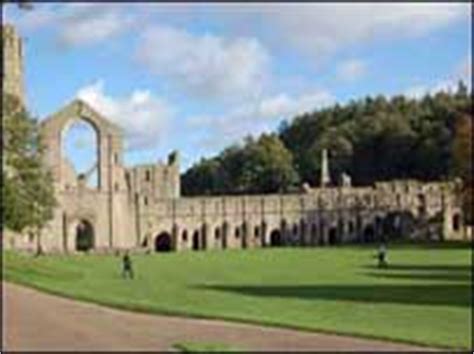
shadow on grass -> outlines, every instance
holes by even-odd
[[[471,307],[472,291],[471,284],[472,268],[468,265],[448,265],[436,264],[430,265],[408,264],[389,264],[388,268],[382,269],[375,266],[366,266],[362,268],[373,270],[365,275],[378,278],[420,280],[422,283],[406,284],[378,284],[356,285],[291,285],[283,286],[225,285],[199,286],[204,289],[237,293],[244,295],[263,297],[294,298],[312,300],[338,300],[374,303],[393,303],[402,304]],[[433,280],[443,282],[438,284],[423,284],[423,280]],[[450,281],[457,281],[457,283],[444,283]],[[390,271],[399,271],[394,273]]]
[[[469,273],[448,272],[426,273],[396,273],[380,272],[378,273],[374,272],[369,273],[364,273],[364,275],[378,278],[399,279],[427,280],[436,281],[446,281],[467,282],[467,283],[471,281],[471,277]]]
[[[288,298],[292,298],[310,300],[338,300],[371,303],[392,303],[401,304],[446,306],[467,307],[471,306],[471,284],[437,284],[415,285],[380,285],[310,285],[266,286],[244,285],[226,285],[196,286],[201,289],[237,293],[243,295],[259,297]]]
[[[458,241],[437,241],[409,240],[393,240],[389,242],[389,248],[402,249],[448,249],[472,249],[473,245],[472,241],[466,241],[462,240]]]
[[[442,281],[454,281],[471,282],[472,278],[472,268],[468,265],[441,265],[437,264],[433,265],[405,264],[389,264],[387,268],[381,269],[375,266],[365,266],[364,269],[376,270],[376,272],[365,273],[365,275],[379,278],[400,279],[427,280]],[[399,271],[395,273],[391,271]]]
[[[438,272],[447,272],[445,273],[461,272],[467,274],[472,273],[472,266],[466,265],[447,265],[435,264],[431,265],[409,264],[390,264],[389,262],[388,268],[382,270],[385,271],[389,270],[410,271],[415,271]],[[381,270],[381,269],[374,265],[369,266],[365,266],[364,268],[374,270],[374,269]]]

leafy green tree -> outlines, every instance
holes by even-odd
[[[259,193],[286,192],[291,187],[296,185],[299,180],[298,176],[293,167],[293,158],[290,152],[276,135],[262,134],[257,141],[249,141],[245,149],[247,151],[246,156],[247,159],[242,173],[245,177],[244,179],[245,189],[250,192]]]
[[[286,155],[285,148],[289,153],[296,179],[316,186],[319,182],[321,153],[322,149],[328,149],[330,158],[330,171],[335,182],[343,171],[349,173],[354,184],[359,185],[371,184],[376,181],[403,178],[414,178],[424,181],[450,178],[460,174],[456,170],[459,165],[454,148],[460,116],[472,116],[472,95],[461,81],[455,92],[440,92],[434,95],[428,94],[420,99],[409,98],[399,95],[388,98],[383,96],[369,97],[351,101],[344,105],[339,104],[312,112],[307,112],[291,119],[287,117],[278,127],[276,136],[283,144],[285,149],[268,143],[263,139],[246,138],[242,145],[230,146],[213,159],[217,166],[207,173],[209,181],[217,179],[220,183],[213,183],[211,187],[194,188],[193,193],[207,192],[218,193],[260,193],[286,189],[294,182],[289,182],[293,177],[272,180],[269,176],[278,175],[282,170],[276,172],[269,168],[273,162],[266,155],[269,150],[274,154]],[[197,163],[190,171],[200,169]],[[287,163],[289,158],[285,158],[280,167]],[[282,169],[288,171],[281,175],[291,175],[290,170]],[[194,182],[196,186],[201,186],[199,179]],[[200,170],[206,170],[205,165]]]
[[[3,160],[4,180],[3,201],[4,221],[7,228],[20,233],[26,229],[36,232],[39,243],[42,229],[53,216],[53,209],[56,204],[51,174],[45,167],[43,161],[43,154],[44,150],[37,121],[31,118],[18,99],[12,95],[4,94],[2,98],[3,144]]]
[[[210,159],[203,159],[188,170],[182,175],[183,194],[188,195],[211,194],[234,194],[284,192],[296,184],[300,180],[294,168],[292,155],[276,134],[263,134],[256,140],[251,137],[245,138],[242,145],[233,145],[223,150],[217,157]]]
[[[187,195],[209,195],[218,193],[222,189],[221,180],[219,176],[220,170],[220,162],[216,157],[211,159],[202,159],[185,173],[183,175],[181,180],[183,192]]]

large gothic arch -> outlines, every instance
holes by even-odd
[[[52,170],[54,180],[57,184],[58,190],[63,191],[70,188],[67,184],[68,180],[68,165],[63,157],[62,146],[63,132],[75,121],[83,120],[91,126],[96,133],[97,139],[98,189],[102,191],[108,191],[113,188],[113,184],[111,176],[116,165],[120,164],[122,160],[123,136],[121,129],[116,125],[108,120],[97,112],[82,100],[76,99],[62,109],[41,122],[41,131],[46,148],[45,160]]]
[[[126,170],[122,164],[123,144],[123,134],[120,128],[95,111],[92,107],[78,99],[73,101],[57,112],[43,120],[40,126],[42,138],[45,146],[44,162],[51,172],[53,177],[55,193],[59,204],[56,213],[57,217],[52,222],[52,227],[62,231],[62,242],[58,242],[58,246],[66,250],[72,250],[76,248],[71,241],[75,231],[69,228],[70,223],[76,216],[86,210],[90,219],[94,220],[92,224],[94,233],[93,248],[98,249],[114,248],[120,245],[128,247],[133,246],[136,240],[132,237],[133,233],[133,216],[130,212],[129,196],[125,193],[127,185]],[[95,134],[96,144],[95,158],[97,174],[97,182],[95,187],[88,186],[85,178],[76,172],[67,158],[63,149],[64,139],[64,132],[77,121],[83,121],[92,128]]]

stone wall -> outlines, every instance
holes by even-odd
[[[307,186],[304,192],[298,194],[203,197],[180,198],[179,159],[176,153],[170,155],[167,162],[125,168],[122,161],[123,147],[121,130],[82,101],[74,101],[41,123],[46,145],[45,163],[52,169],[59,205],[41,240],[43,251],[75,252],[79,225],[86,221],[93,229],[93,249],[97,251],[119,249],[175,250],[247,248],[288,245],[313,246],[354,242],[368,242],[379,241],[386,236],[430,239],[463,239],[461,211],[455,195],[455,182],[441,182],[423,183],[413,180],[380,182],[371,187],[329,187],[313,189]],[[80,181],[62,155],[61,146],[62,129],[74,119],[84,119],[96,127],[99,143],[98,151],[99,185],[97,189],[88,187]],[[30,248],[39,242],[29,239],[30,243],[19,248]]]
[[[178,198],[180,195],[180,182],[179,161],[175,153],[173,153],[168,157],[168,161],[165,163],[161,161],[155,164],[146,164],[132,167],[127,169],[127,174],[130,181],[130,188],[133,194],[139,194],[146,205],[149,199],[151,204],[152,200],[161,199],[167,199]]]
[[[25,104],[24,78],[23,67],[23,51],[22,40],[17,34],[14,27],[10,24],[2,25],[3,60],[2,80],[3,90],[6,93],[12,94],[16,96]]]
[[[28,233],[19,236],[9,232],[2,234],[4,247],[33,251],[41,247],[46,252],[73,252],[77,250],[78,228],[85,223],[90,226],[94,251],[119,249],[172,250],[247,248],[274,246],[314,246],[352,242],[368,242],[380,240],[385,236],[395,237],[464,239],[460,204],[455,195],[456,184],[449,182],[422,183],[412,180],[376,183],[373,187],[353,187],[346,181],[342,187],[313,189],[306,185],[304,193],[288,195],[260,195],[181,198],[180,190],[179,155],[175,152],[168,156],[168,161],[125,168],[123,161],[123,134],[121,129],[81,100],[75,100],[41,122],[41,132],[46,144],[44,162],[52,171],[58,204],[53,217],[40,238]],[[99,182],[97,188],[89,188],[77,175],[62,151],[62,132],[67,125],[80,118],[92,125],[98,136],[97,165]],[[17,94],[24,100],[22,40],[16,35],[12,26],[3,26],[4,62],[4,86],[6,91]]]
[[[433,183],[428,185],[413,181],[403,182],[382,183],[370,188],[333,188],[315,189],[305,194],[285,195],[261,195],[230,197],[202,197],[154,200],[140,205],[138,216],[140,246],[146,245],[151,249],[159,248],[156,242],[158,236],[167,234],[173,249],[180,250],[193,249],[236,248],[248,248],[272,245],[271,232],[281,233],[281,243],[285,245],[312,245],[333,244],[349,242],[368,242],[378,240],[389,232],[398,232],[399,236],[434,237],[441,238],[442,234],[428,235],[429,220],[438,216],[444,221],[444,235],[448,238],[459,238],[460,232],[452,228],[451,221],[455,215],[460,215],[460,210],[450,196],[452,188],[449,183]]]

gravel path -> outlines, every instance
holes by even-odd
[[[287,351],[316,350],[401,351],[428,350],[415,346],[343,336],[313,333],[212,320],[206,320],[134,313],[109,308],[50,295],[31,289],[8,283],[3,283],[3,351],[74,350],[89,351],[96,350],[123,351],[144,350],[163,351],[172,349],[173,344],[183,342],[225,343],[234,348],[254,350],[280,350]]]

